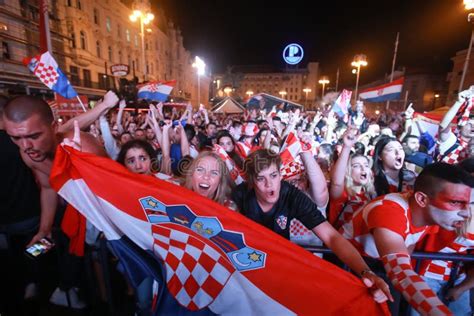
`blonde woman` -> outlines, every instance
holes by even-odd
[[[233,182],[224,161],[215,153],[210,151],[203,151],[193,160],[189,167],[185,172],[186,176],[185,187],[195,192],[216,202],[232,209],[236,207],[230,199],[231,191],[233,187]]]
[[[329,221],[337,230],[345,223],[350,221],[355,211],[372,199],[375,195],[373,174],[371,170],[371,159],[365,155],[357,154],[351,155],[351,150],[357,140],[357,130],[351,127],[343,134],[343,145],[341,153],[333,168],[331,176],[330,193],[330,198]]]

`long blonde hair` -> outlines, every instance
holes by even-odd
[[[234,187],[234,183],[231,179],[230,174],[228,170],[224,161],[215,153],[211,151],[203,151],[194,159],[189,167],[184,174],[186,175],[185,182],[185,187],[193,191],[192,180],[192,176],[196,169],[200,160],[209,157],[216,159],[220,173],[220,180],[215,193],[212,199],[218,203],[223,205],[228,200],[229,200],[232,189]]]
[[[372,198],[376,196],[376,193],[374,185],[374,178],[372,170],[372,159],[365,155],[359,154],[356,153],[350,156],[346,170],[345,179],[345,188],[349,196],[357,195],[357,192],[353,189],[354,185],[354,182],[352,178],[352,163],[353,159],[358,157],[362,157],[366,159],[369,165],[368,175],[369,177],[367,184],[363,185],[362,187],[367,194]]]

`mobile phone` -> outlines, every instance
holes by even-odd
[[[46,237],[41,239],[40,240],[29,247],[25,249],[25,254],[31,258],[37,258],[50,251],[55,245],[53,241]]]

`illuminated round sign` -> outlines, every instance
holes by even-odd
[[[291,44],[287,45],[283,51],[283,58],[287,64],[294,65],[299,63],[303,59],[304,53],[304,52],[302,48],[299,44],[292,43],[294,44]]]

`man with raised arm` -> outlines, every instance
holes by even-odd
[[[41,211],[39,229],[28,244],[30,245],[44,237],[51,237],[51,232],[58,204],[58,195],[51,187],[49,183],[49,177],[55,154],[56,148],[65,137],[73,137],[72,122],[68,122],[59,128],[55,121],[50,107],[44,100],[30,96],[20,96],[10,100],[5,106],[3,116],[5,130],[12,140],[19,148],[21,157],[27,166],[32,170],[35,177],[40,186]],[[118,100],[117,96],[112,92],[108,92],[104,97],[103,101],[93,109],[75,118],[78,123],[78,127],[86,127],[93,123],[98,117],[116,104]],[[93,136],[86,133],[81,133],[83,150],[99,155],[106,156],[105,151]],[[74,286],[75,280],[68,280],[63,283],[69,283],[56,291],[60,294],[65,294],[64,290],[68,290]],[[65,271],[65,279],[70,278],[74,271]],[[83,303],[77,303],[77,308],[85,307]]]

